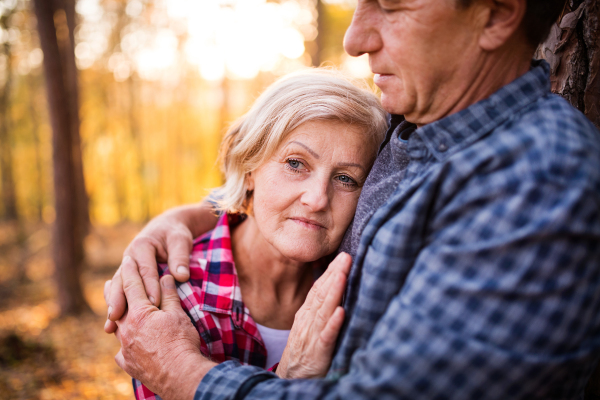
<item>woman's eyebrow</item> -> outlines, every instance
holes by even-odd
[[[319,159],[320,157],[319,155],[303,143],[297,141],[293,141],[288,144],[290,144],[294,143],[299,145],[307,150],[314,158]]]
[[[366,170],[362,165],[354,163],[341,163],[337,165],[343,167],[356,167],[360,169],[364,172],[366,173]]]

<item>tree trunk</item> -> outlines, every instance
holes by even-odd
[[[571,0],[567,5],[558,23],[554,25],[548,38],[538,49],[536,57],[546,59],[551,67],[551,73],[552,91],[560,95],[581,111],[600,129],[600,0]]]
[[[323,59],[324,35],[325,37],[324,26],[325,13],[324,6],[322,0],[316,0],[317,20],[317,37],[315,37],[313,54],[311,54],[312,64],[315,67],[319,67],[324,60]]]
[[[89,202],[85,186],[82,157],[81,142],[79,132],[80,123],[79,114],[78,73],[76,65],[74,50],[74,32],[76,24],[75,0],[53,0],[57,2],[57,9],[63,9],[64,13],[55,14],[55,25],[58,31],[68,32],[68,36],[58,37],[58,41],[62,65],[64,66],[65,83],[67,88],[69,101],[68,105],[71,131],[75,133],[71,135],[73,156],[78,213],[77,215],[78,221],[77,226],[82,231],[77,233],[79,238],[84,238],[89,231]],[[83,253],[81,257],[83,261]]]
[[[59,303],[62,314],[77,314],[89,310],[83,294],[80,279],[83,256],[82,229],[80,215],[80,207],[78,199],[77,156],[73,144],[79,143],[79,139],[74,137],[79,135],[78,128],[73,122],[77,118],[71,115],[78,110],[72,106],[77,102],[72,97],[77,88],[67,76],[72,71],[64,62],[68,57],[60,52],[72,52],[73,46],[68,43],[71,34],[67,22],[67,13],[58,1],[50,0],[34,0],[35,9],[41,46],[44,56],[44,63],[49,111],[53,134],[52,142],[53,147],[54,190],[56,217],[54,225],[54,238],[53,254]]]
[[[596,127],[600,130],[600,0],[570,0],[566,5],[561,17],[553,27],[547,40],[538,48],[536,56],[547,60],[551,68],[551,75],[552,91],[560,95],[586,115]],[[585,399],[600,399],[600,364],[588,382],[585,393]]]
[[[548,39],[537,49],[536,58],[544,58],[549,62],[551,69],[551,75],[552,91],[563,97],[587,116],[598,129],[600,129],[600,0],[572,0],[567,3],[558,23],[553,26]],[[585,395],[586,400],[600,399],[600,364],[588,382]]]
[[[10,42],[7,39],[2,46],[2,50],[6,58],[6,79],[0,95],[0,162],[2,197],[3,209],[4,207],[3,219],[7,221],[17,221],[18,217],[17,208],[15,183],[13,173],[12,141],[10,137],[10,96],[12,80],[12,54]],[[0,17],[0,26],[7,32],[9,28],[8,21],[12,13],[9,13]]]

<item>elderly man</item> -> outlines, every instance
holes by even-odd
[[[127,257],[110,287],[108,332],[124,312],[123,286],[129,303],[128,316],[120,321],[117,333],[123,347],[116,359],[120,366],[166,398],[197,399],[361,398],[428,399],[566,399],[579,398],[600,354],[600,135],[587,119],[560,98],[549,93],[549,69],[546,63],[531,60],[535,49],[563,8],[563,0],[360,0],[343,45],[353,57],[367,52],[384,107],[393,115],[386,140],[361,195],[354,223],[342,247],[354,256],[344,303],[347,319],[327,378],[306,380],[281,379],[273,373],[232,361],[217,365],[201,356],[185,314],[180,310],[172,279],[162,281],[162,295],[154,269],[153,257],[167,257],[177,279],[185,279],[191,236],[211,227],[205,205],[177,209],[153,221],[126,251],[140,266]],[[162,297],[162,312],[152,305]]]

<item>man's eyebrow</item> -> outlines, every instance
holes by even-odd
[[[297,141],[293,141],[288,144],[290,144],[294,143],[299,145],[307,150],[314,158],[319,159],[320,157],[319,155],[303,143]]]

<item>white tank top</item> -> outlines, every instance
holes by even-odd
[[[279,330],[263,326],[257,323],[256,324],[264,343],[267,351],[267,355],[266,368],[268,369],[280,361],[283,352],[287,343],[290,332],[290,330]]]

